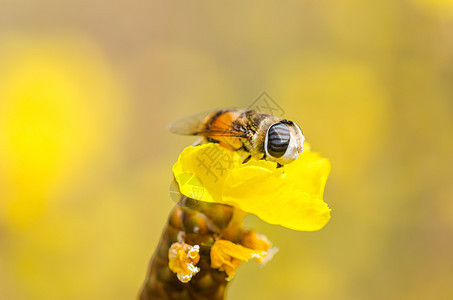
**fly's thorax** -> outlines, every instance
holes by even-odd
[[[264,145],[267,132],[269,127],[281,119],[272,115],[259,113],[254,113],[250,112],[248,116],[248,125],[251,129],[251,130],[246,142],[244,142],[246,148],[254,158],[261,159],[266,155]]]

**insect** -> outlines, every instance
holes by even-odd
[[[264,159],[277,162],[280,166],[287,164],[295,160],[303,150],[303,146],[305,139],[299,126],[294,122],[277,117],[273,115],[262,113],[253,110],[231,109],[221,109],[200,113],[169,124],[169,130],[174,133],[188,135],[203,136],[207,142],[215,142],[226,148],[237,151],[239,150],[246,151],[249,155],[244,162],[248,161],[252,157],[259,159]]]
[[[140,300],[157,299],[200,299],[220,300],[225,298],[226,287],[228,283],[225,272],[210,268],[210,249],[217,239],[225,239],[237,244],[242,244],[242,238],[252,231],[243,228],[242,220],[245,214],[236,208],[228,205],[202,202],[187,197],[181,194],[179,203],[173,208],[162,234],[161,238],[149,265],[147,276],[140,292]],[[175,133],[187,135],[202,136],[202,142],[212,142],[217,143],[226,148],[236,151],[243,151],[247,155],[244,162],[252,158],[276,161],[280,167],[295,160],[303,150],[304,137],[300,128],[293,122],[268,114],[260,113],[252,110],[232,109],[220,109],[194,115],[175,122],[169,125],[169,130]],[[169,250],[173,244],[178,242],[183,242],[190,245],[199,245],[200,260],[197,265],[201,270],[188,282],[181,282],[169,268]]]

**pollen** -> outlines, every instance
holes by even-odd
[[[182,282],[185,283],[189,282],[193,276],[197,274],[201,269],[195,266],[199,261],[200,257],[199,252],[199,245],[192,246],[188,244],[175,242],[171,246],[168,251],[169,265],[170,270],[176,274],[178,279]]]

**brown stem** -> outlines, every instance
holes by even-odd
[[[220,238],[239,243],[243,230],[242,223],[245,213],[228,205],[206,203],[183,197],[181,201],[171,212],[166,226],[163,231],[161,238],[149,265],[147,276],[142,286],[139,298],[141,300],[157,299],[168,300],[174,299],[185,300],[193,299],[202,300],[220,300],[225,298],[228,283],[225,272],[210,268],[210,250],[216,239]],[[200,260],[197,265],[201,270],[188,283],[182,283],[168,267],[168,250],[172,244],[178,241],[178,234],[181,239],[181,231],[186,244],[200,246]]]

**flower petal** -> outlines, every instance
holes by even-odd
[[[197,200],[209,202],[221,202],[221,195],[223,182],[227,174],[234,164],[238,164],[234,160],[240,158],[233,152],[225,149],[217,144],[209,143],[195,147],[189,146],[183,150],[173,168],[175,178],[178,183],[181,193],[188,197],[193,198]]]
[[[209,143],[195,147],[187,147],[181,154],[177,163],[172,167],[181,191],[184,195],[202,201],[223,203],[237,207],[246,212],[255,214],[268,223],[281,225],[296,230],[312,231],[321,229],[330,219],[330,210],[327,205],[322,199],[325,184],[330,171],[330,162],[315,152],[305,151],[293,162],[280,168],[274,162],[262,160],[251,160],[244,164],[239,154],[212,143]]]
[[[266,251],[250,249],[227,240],[217,240],[211,248],[210,256],[211,258],[211,267],[226,272],[228,276],[227,280],[231,280],[235,274],[237,268],[241,265],[243,261],[247,261],[251,259],[255,259],[260,262],[264,260],[267,255]]]

